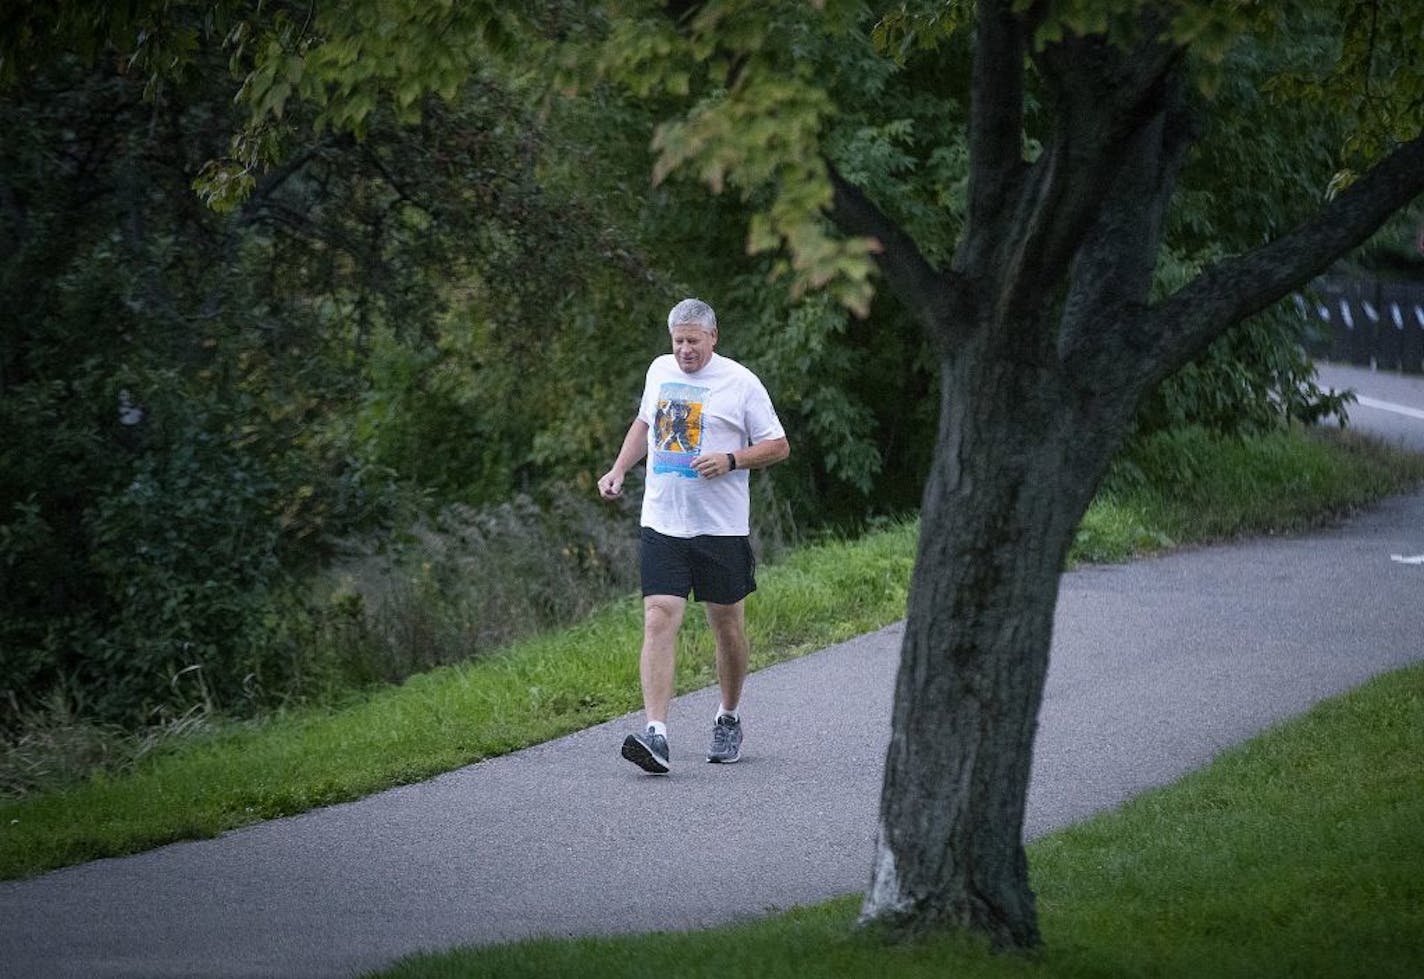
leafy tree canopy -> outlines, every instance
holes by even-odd
[[[179,134],[190,91],[208,92],[198,191],[233,224],[146,184],[127,163],[170,142],[46,117],[44,145],[6,147],[3,217],[15,231],[6,270],[63,268],[64,282],[30,296],[20,275],[5,282],[25,314],[0,363],[17,416],[61,417],[76,396],[96,418],[135,391],[98,354],[71,371],[91,320],[111,331],[93,350],[127,352],[131,325],[154,362],[131,374],[175,380],[163,417],[176,418],[189,391],[204,408],[131,456],[95,445],[99,424],[66,426],[77,482],[96,473],[106,489],[95,498],[26,497],[26,482],[7,487],[5,534],[37,555],[66,534],[121,618],[128,575],[121,543],[137,536],[157,546],[143,623],[163,623],[150,664],[183,649],[197,617],[216,636],[263,609],[232,606],[251,561],[214,569],[192,540],[165,540],[174,515],[199,526],[324,524],[332,498],[306,476],[314,470],[361,495],[363,463],[394,463],[437,485],[453,471],[422,456],[421,442],[443,427],[442,456],[486,465],[490,483],[514,483],[530,465],[578,467],[574,456],[618,428],[610,412],[561,413],[549,405],[628,396],[630,355],[659,334],[639,287],[598,289],[596,301],[552,302],[546,290],[641,274],[645,283],[713,282],[735,309],[750,361],[791,396],[825,474],[867,493],[891,463],[908,456],[920,484],[921,544],[908,609],[867,919],[907,934],[951,923],[1024,947],[1039,938],[1020,834],[1061,564],[1083,511],[1151,393],[1231,326],[1264,309],[1358,245],[1424,188],[1419,4],[1401,1],[989,0],[868,6],[848,0],[513,4],[360,0],[307,4],[133,0],[124,4],[32,6],[11,14],[0,40],[0,69],[32,121],[51,109],[35,92],[53,64],[108,62],[97,84],[146,89],[155,111],[147,131]],[[103,220],[67,238],[62,209],[33,208],[35,172],[104,198]],[[1252,357],[1290,388],[1299,364],[1272,359],[1290,333],[1266,324],[1224,368]],[[532,123],[525,97],[580,139],[521,156]],[[42,588],[22,626],[67,656],[80,646],[48,629]],[[210,325],[203,294],[210,265],[239,271]],[[25,159],[51,160],[76,130],[93,147],[47,175]],[[99,676],[129,649],[109,641],[99,657],[60,665]],[[277,533],[233,542],[269,554],[293,537]],[[542,195],[567,189],[570,231]],[[674,276],[639,260],[644,249],[674,256]],[[473,429],[483,448],[465,458],[459,433]],[[1180,390],[1219,391],[1212,378],[1187,378]],[[354,393],[355,413],[322,411]],[[477,96],[488,82],[510,102]],[[120,296],[125,313],[95,315]],[[501,107],[521,121],[501,130]]]

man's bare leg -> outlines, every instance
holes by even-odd
[[[640,674],[647,721],[666,725],[670,703],[675,687],[676,638],[686,610],[687,599],[669,595],[651,595],[644,598],[644,636],[640,662]]]
[[[676,636],[685,613],[686,599],[674,596],[654,595],[644,598],[644,639],[640,659],[640,673],[648,729],[625,737],[621,752],[622,757],[650,774],[662,775],[670,772],[670,755],[666,734],[666,722],[675,684]]]
[[[743,600],[730,605],[705,604],[707,621],[715,636],[718,681],[721,694],[721,706],[730,711],[737,710],[748,669],[749,645],[745,632],[745,605]]]
[[[721,702],[707,758],[709,762],[723,764],[739,761],[743,734],[738,708],[748,668],[749,645],[745,632],[744,603],[740,601],[731,605],[706,604],[707,619],[716,639],[716,659]],[[730,712],[725,718],[722,711]]]

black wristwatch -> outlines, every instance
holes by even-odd
[[[737,468],[737,461],[733,452],[726,453],[730,468],[729,471],[736,470]]]

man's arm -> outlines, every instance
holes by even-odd
[[[630,426],[612,468],[598,480],[598,488],[601,496],[605,499],[614,500],[621,495],[624,478],[628,470],[646,455],[649,425],[638,417]]]
[[[724,475],[736,468],[748,470],[767,467],[786,459],[790,453],[788,440],[784,437],[770,439],[739,449],[735,453],[715,452],[705,454],[692,463],[692,468],[703,478],[713,478]]]
[[[787,459],[790,452],[788,439],[784,437],[765,440],[738,451],[734,454],[738,469],[753,469],[767,467]]]

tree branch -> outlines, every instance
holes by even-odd
[[[243,203],[236,220],[237,225],[247,225],[257,220],[264,209],[289,178],[304,170],[307,164],[333,147],[347,142],[348,137],[328,137],[268,170],[258,179],[254,188]]]
[[[1286,296],[1290,291],[1325,271],[1336,259],[1365,241],[1392,215],[1424,192],[1424,132],[1397,148],[1299,228],[1252,251],[1214,265],[1149,311],[1141,327],[1156,343],[1150,368],[1156,381],[1165,378],[1195,357],[1224,329]]]
[[[1012,324],[1043,320],[1041,306],[1049,297],[1009,285],[1027,282],[1059,282],[1067,274],[1099,217],[1107,209],[1121,170],[1142,147],[1177,94],[1175,82],[1183,50],[1158,41],[1148,21],[1143,42],[1127,52],[1098,37],[1070,38],[1046,48],[1035,60],[1052,93],[1054,125],[1050,140],[1025,181],[1017,217],[1024,230],[999,259],[1008,292],[998,299],[1003,319]]]
[[[944,342],[951,342],[953,338],[942,331],[961,320],[950,313],[951,305],[960,300],[957,291],[951,287],[953,275],[939,271],[925,258],[912,238],[858,189],[843,178],[832,164],[826,162],[834,193],[831,216],[836,225],[848,234],[875,238],[881,246],[876,262],[893,290],[930,333]]]
[[[968,202],[964,243],[956,256],[955,267],[976,275],[990,266],[1000,243],[990,231],[1003,226],[1002,216],[1014,203],[1026,167],[1022,158],[1024,27],[1013,14],[1011,0],[981,0],[977,5],[976,39],[970,93]]]
[[[1178,174],[1198,133],[1184,95],[1185,83],[1179,72],[1173,75],[1165,102],[1155,119],[1129,139],[1124,163],[1108,189],[1098,216],[1073,259],[1062,315],[1058,349],[1071,377],[1080,379],[1093,390],[1120,384],[1112,375],[1114,366],[1130,360],[1130,351],[1120,346],[1121,332],[1106,326],[1133,316],[1147,302],[1162,238],[1165,215],[1176,188]]]
[[[366,145],[362,153],[365,157],[375,168],[396,193],[398,201],[408,204],[419,209],[427,214],[431,214],[431,208],[421,201],[405,187],[404,182],[394,174],[374,148]]]

